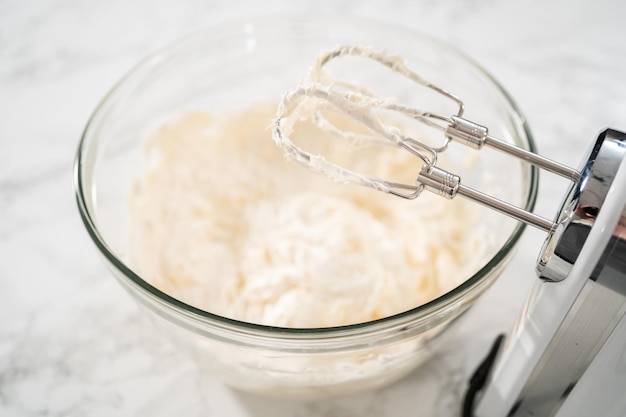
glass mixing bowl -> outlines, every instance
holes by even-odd
[[[490,239],[493,255],[475,275],[462,278],[462,284],[430,302],[403,313],[373,321],[341,327],[296,329],[267,326],[233,320],[198,309],[157,289],[134,271],[129,260],[128,196],[134,180],[140,173],[140,142],[146,131],[185,108],[219,111],[245,107],[252,103],[277,101],[281,93],[297,84],[318,53],[342,43],[357,43],[382,48],[405,57],[415,70],[465,100],[467,118],[488,126],[491,134],[533,151],[533,141],[524,119],[508,95],[486,71],[455,49],[416,32],[368,20],[346,19],[333,16],[289,15],[237,21],[212,27],[153,54],[128,73],[100,103],[85,128],[75,162],[75,188],[79,211],[88,232],[115,277],[173,342],[189,353],[199,366],[233,387],[259,393],[284,396],[315,397],[378,387],[402,377],[429,357],[452,322],[468,309],[500,275],[525,226],[481,207],[480,223],[494,232]],[[469,167],[459,162],[457,171],[465,183],[532,211],[536,195],[537,175],[535,169],[491,150],[472,151],[457,145],[450,150],[452,160],[463,161],[469,151],[478,162]],[[406,86],[374,77],[364,82],[384,85],[393,93],[413,99],[413,93]],[[351,70],[367,78],[358,65]]]

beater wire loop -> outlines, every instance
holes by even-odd
[[[301,84],[284,94],[272,125],[273,139],[284,151],[286,156],[306,166],[311,170],[342,182],[351,182],[408,199],[415,199],[425,189],[450,199],[458,194],[531,225],[547,231],[555,227],[553,222],[462,185],[459,176],[437,167],[438,154],[445,151],[452,141],[459,142],[475,149],[480,149],[485,145],[576,182],[581,178],[578,171],[489,135],[486,127],[463,118],[464,105],[461,99],[441,87],[431,83],[409,68],[402,58],[359,45],[341,45],[318,56],[308,74]],[[422,166],[414,184],[398,183],[359,173],[330,162],[320,155],[314,155],[296,146],[290,138],[295,122],[306,119],[312,121],[320,130],[356,145],[371,146],[391,146],[403,148],[421,160]],[[378,97],[364,85],[333,78],[324,68],[330,61],[347,56],[359,57],[375,61],[397,74],[432,91],[453,103],[457,108],[456,114],[446,116],[396,103],[390,99]],[[389,112],[398,114],[441,132],[444,140],[437,146],[432,146],[403,133],[396,127],[387,125],[388,119],[381,116]],[[367,133],[346,131],[339,128],[328,119],[329,114],[338,114],[367,128]]]

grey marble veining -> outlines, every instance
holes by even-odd
[[[80,222],[72,191],[72,160],[82,129],[98,101],[123,73],[146,54],[192,30],[233,17],[290,10],[321,10],[372,17],[414,28],[453,43],[483,64],[512,94],[529,121],[541,153],[574,166],[599,129],[609,126],[626,129],[626,27],[621,20],[626,14],[626,3],[618,1],[572,2],[562,0],[510,2],[492,0],[470,1],[348,1],[340,4],[328,2],[246,1],[234,6],[225,1],[113,1],[46,0],[30,2],[7,0],[0,2],[0,416],[108,416],[115,415],[166,416],[332,417],[341,416],[455,416],[466,380],[497,332],[510,328],[534,278],[533,265],[543,237],[539,231],[528,230],[509,269],[460,324],[458,335],[430,362],[401,381],[377,392],[306,404],[270,400],[232,391],[202,373],[159,334],[103,267]],[[564,181],[543,174],[537,211],[551,218],[561,197]]]

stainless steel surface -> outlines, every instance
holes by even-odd
[[[580,180],[580,173],[576,170],[554,161],[523,149],[512,145],[489,135],[485,139],[485,145],[501,151],[536,166],[566,178],[572,181],[576,182]]]
[[[508,416],[513,417],[552,417],[564,402],[598,352],[610,335],[626,311],[626,297],[589,279],[582,291],[545,351]]]
[[[479,150],[484,145],[488,146],[515,157],[526,162],[574,181],[580,180],[580,173],[574,169],[511,144],[496,138],[488,134],[488,128],[463,118],[452,115],[450,124],[445,131],[446,136],[458,142]]]
[[[561,208],[556,227],[545,242],[537,266],[537,272],[542,279],[550,281],[559,281],[565,278],[570,271],[601,207],[609,188],[613,182],[613,177],[621,162],[626,156],[626,137],[623,133],[612,130],[606,130],[600,134],[594,145],[590,150],[584,166],[581,170],[581,180],[571,188]]]
[[[448,126],[445,131],[446,136],[477,150],[483,146],[488,135],[488,128],[460,117],[452,116],[451,118],[451,122]]]
[[[550,417],[556,414],[604,344],[626,313],[626,205],[619,209],[619,218],[605,247],[592,248],[602,254],[561,324],[552,336],[548,345],[526,382],[510,413],[509,417]],[[626,157],[626,135],[612,130],[607,130],[600,135],[589,153],[580,182],[573,186],[564,203],[557,232],[552,233],[547,240],[544,254],[540,259],[539,271],[542,278],[557,281],[564,279],[575,263],[602,208],[615,176]]]
[[[626,396],[624,396],[624,387],[626,387],[626,315],[625,315],[595,357],[562,406],[554,417],[587,417],[591,416],[614,417],[626,417]]]
[[[494,198],[489,195],[460,184],[457,194],[461,195],[474,201],[515,219],[537,228],[546,232],[550,232],[554,226],[554,222],[541,216],[525,210],[501,200]]]
[[[455,197],[461,184],[460,183],[460,177],[440,168],[434,166],[423,170],[418,174],[417,182],[424,185],[427,190],[448,199],[451,199]]]
[[[430,167],[430,169],[424,169],[418,174],[417,183],[423,185],[425,189],[436,194],[450,199],[454,198],[457,194],[518,220],[547,232],[551,232],[555,225],[552,221],[479,191],[461,184],[460,177],[442,169],[435,167]]]

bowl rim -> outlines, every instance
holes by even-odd
[[[143,279],[122,261],[109,246],[97,228],[93,215],[89,208],[88,199],[83,178],[87,148],[94,121],[117,92],[131,78],[151,65],[158,65],[160,58],[184,44],[222,27],[231,29],[237,24],[248,25],[260,16],[255,16],[247,18],[236,19],[211,25],[182,37],[166,46],[152,52],[128,70],[108,91],[92,112],[81,135],[73,165],[73,187],[80,217],[90,237],[107,262],[129,280],[127,283],[142,291],[144,296],[197,322],[249,335],[251,332],[262,337],[278,337],[292,338],[307,337],[316,338],[358,334],[371,329],[379,330],[381,326],[418,321],[445,307],[482,282],[509,256],[525,230],[526,224],[519,222],[495,255],[481,268],[469,278],[451,290],[426,303],[406,311],[374,320],[341,326],[309,328],[292,328],[266,325],[242,321],[211,313],[186,303],[160,290]],[[353,16],[349,18],[353,23],[366,24],[391,28],[395,31],[403,31],[410,35],[434,44],[466,62],[492,83],[510,107],[512,113],[518,116],[521,128],[528,141],[528,151],[536,152],[534,139],[526,120],[515,101],[494,76],[472,58],[456,47],[429,35],[414,29],[395,25],[374,19]],[[523,208],[532,212],[537,198],[539,169],[531,165],[527,193]],[[270,19],[290,19],[315,20],[325,15],[316,16],[288,13],[271,15]],[[267,24],[268,16],[263,16],[264,24]],[[330,14],[328,18],[337,18]]]

